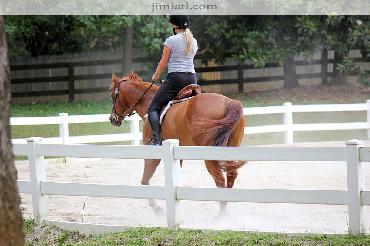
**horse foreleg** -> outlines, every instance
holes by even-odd
[[[141,183],[143,185],[147,185],[151,184],[149,182],[151,178],[152,178],[160,162],[160,160],[149,159],[145,159],[144,162],[144,169],[142,178]]]
[[[208,172],[210,173],[214,180],[217,188],[224,188],[226,187],[225,182],[225,178],[223,174],[221,169],[220,169],[218,161],[205,161],[206,167]],[[219,216],[224,215],[226,214],[227,202],[222,201],[221,203],[220,201],[220,207]]]
[[[160,162],[160,160],[146,159],[144,161],[144,167],[143,176],[141,182],[142,185],[150,185],[150,180],[153,176]],[[152,207],[155,213],[158,214],[162,212],[162,209],[156,205],[156,200],[154,199],[148,199],[149,205],[151,207]]]

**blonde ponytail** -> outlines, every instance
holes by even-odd
[[[192,44],[193,35],[189,28],[186,28],[184,32],[185,42],[185,54],[187,55],[189,54],[191,50]]]

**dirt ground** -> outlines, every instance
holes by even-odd
[[[308,232],[333,233],[346,233],[348,229],[347,206],[280,204],[242,203],[228,203],[228,216],[218,217],[218,211],[219,207],[217,202],[204,202],[182,201],[183,215],[183,223],[181,227],[186,228],[231,229],[235,230],[288,232],[304,233]],[[346,190],[346,167],[344,162],[250,162],[245,166],[241,168],[234,188],[259,189],[335,189]],[[51,220],[130,226],[148,225],[153,226],[166,226],[166,217],[162,215],[156,215],[148,205],[147,200],[81,197],[50,196],[48,200],[49,213],[46,219]],[[87,159],[68,158],[66,164],[60,160],[48,160],[46,167],[47,181],[139,185],[143,166],[143,160]],[[195,187],[214,187],[213,180],[206,170],[202,161],[185,161],[182,169],[183,185]],[[31,195],[22,195],[22,207],[25,218],[32,217]],[[29,179],[28,161],[16,161],[19,179]],[[164,177],[163,164],[161,164],[152,180],[152,185],[164,185]],[[370,165],[365,165],[366,181],[367,190],[369,190],[370,182]],[[343,142],[327,143],[324,146],[344,146]],[[159,205],[165,210],[165,201],[158,201]],[[368,218],[370,215],[370,209],[368,208]]]
[[[219,206],[217,202],[204,202],[182,201],[183,215],[183,223],[180,227],[187,228],[229,229],[237,230],[258,231],[292,232],[301,233],[311,232],[330,233],[346,233],[348,229],[348,219],[347,206],[282,204],[240,203],[228,203],[228,216],[218,217]],[[346,189],[346,167],[344,162],[251,162],[239,170],[239,175],[235,183],[235,188],[255,189]],[[153,226],[166,226],[166,217],[162,215],[156,215],[148,205],[147,200],[82,197],[50,196],[48,200],[49,213],[46,219],[51,220],[59,220],[72,222],[130,226],[148,225]],[[84,159],[68,158],[66,163],[59,160],[47,160],[46,172],[48,181],[112,184],[139,185],[141,178],[144,160]],[[294,104],[312,104],[312,101],[338,103],[362,103],[369,99],[370,88],[354,83],[338,86],[325,86],[321,85],[300,87],[293,89],[283,89],[266,92],[249,92],[245,97],[262,104],[271,105],[275,102],[290,101]],[[201,161],[185,161],[182,169],[183,185],[195,187],[214,187],[214,182]],[[22,207],[25,218],[32,218],[31,195],[22,194]],[[28,161],[17,161],[18,178],[22,180],[29,180]],[[164,185],[164,177],[163,164],[161,164],[152,180],[152,185]],[[365,165],[366,181],[366,189],[370,190],[370,165]],[[344,146],[343,141],[334,143],[325,143],[325,146]],[[165,201],[157,201],[160,206],[165,210]],[[368,219],[370,223],[370,208],[367,207]],[[310,146],[311,144],[296,144]]]

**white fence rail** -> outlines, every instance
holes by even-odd
[[[178,210],[182,200],[203,201],[223,201],[269,203],[325,204],[330,205],[347,205],[349,217],[349,233],[362,233],[366,232],[367,225],[364,206],[370,205],[370,191],[364,190],[364,175],[362,169],[363,162],[370,162],[370,148],[362,146],[361,142],[356,140],[348,141],[345,147],[242,147],[235,148],[219,147],[194,147],[178,146],[178,140],[166,140],[162,146],[105,146],[58,144],[42,144],[41,140],[37,138],[28,139],[27,144],[14,144],[13,148],[15,155],[28,155],[31,175],[31,181],[18,181],[19,191],[32,194],[33,211],[35,219],[39,221],[43,220],[47,214],[47,195],[110,197],[145,199],[153,198],[166,200],[167,225],[171,228],[177,228],[180,220]],[[322,161],[342,161],[347,163],[347,190],[296,190],[274,189],[237,189],[199,188],[181,187],[180,181],[179,160],[217,160],[283,161]],[[47,182],[45,173],[44,156],[91,157],[137,159],[147,158],[154,159],[163,159],[165,168],[165,186],[138,186],[68,183]],[[74,224],[68,223],[69,227],[75,229],[83,224]],[[59,224],[64,222],[54,222]]]
[[[294,132],[301,131],[357,130],[365,128],[368,132],[368,138],[370,138],[370,99],[366,103],[360,104],[337,104],[315,105],[293,105],[288,102],[281,106],[244,108],[243,113],[245,115],[283,114],[284,114],[284,124],[279,125],[247,126],[245,129],[245,134],[274,133],[272,132],[284,132],[284,144],[293,144]],[[140,130],[140,117],[135,115],[126,119],[130,122],[130,132],[121,134],[90,135],[86,136],[69,136],[69,124],[84,123],[109,122],[109,115],[107,114],[70,116],[65,113],[60,113],[59,116],[47,117],[15,117],[11,118],[11,125],[36,125],[55,124],[59,125],[59,137],[51,138],[45,138],[43,142],[50,143],[94,143],[103,142],[130,141],[134,145],[139,145],[142,138]],[[294,123],[293,113],[320,112],[343,112],[346,111],[367,111],[367,122],[336,123],[295,124]],[[26,139],[13,139],[13,143],[26,143]]]

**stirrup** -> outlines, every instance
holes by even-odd
[[[158,143],[155,141],[154,140],[152,137],[150,140],[149,138],[148,145],[159,146],[163,145],[162,144],[162,142],[159,138]]]

